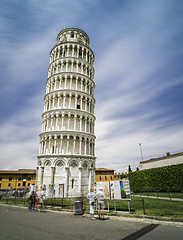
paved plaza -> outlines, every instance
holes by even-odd
[[[156,221],[152,222],[149,220],[145,220],[116,217],[110,217],[106,220],[90,220],[88,215],[79,216],[68,213],[48,211],[43,213],[39,212],[29,212],[28,208],[9,206],[0,204],[0,239],[3,240],[24,240],[24,239],[28,240],[37,239],[42,240],[53,239],[76,240],[84,239],[101,240],[105,239],[124,240],[138,239],[145,240],[163,239],[170,240],[181,240],[183,235],[183,225],[170,223],[161,223]]]

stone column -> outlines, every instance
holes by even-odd
[[[56,117],[56,124],[55,129],[58,130],[58,120],[59,114],[57,112]]]
[[[74,132],[76,129],[76,121],[77,115],[75,113],[74,118]]]
[[[51,115],[51,122],[50,126],[51,124],[51,129],[49,130],[53,130],[53,115]]]
[[[40,184],[43,185],[43,181],[44,173],[44,167],[41,167],[41,180]]]
[[[53,104],[52,108],[55,108],[55,94],[53,94]]]
[[[81,108],[79,109],[83,110],[83,96],[81,96],[81,103],[80,104]]]
[[[91,179],[92,177],[92,168],[87,169],[89,170],[89,177],[88,182],[89,180],[88,185],[88,190],[90,193],[90,189],[92,185]]]
[[[79,62],[77,60],[76,65],[76,71],[78,74],[79,68]]]
[[[69,151],[69,134],[67,137],[67,140],[66,153],[70,152]]]
[[[81,146],[82,140],[83,139],[79,138],[79,155],[81,155]]]
[[[43,138],[41,141],[41,154],[43,154]]]
[[[71,74],[70,83],[70,89],[72,89],[72,80],[73,78]]]
[[[85,132],[87,132],[87,119],[85,117]]]
[[[49,138],[48,142],[49,140],[48,145],[48,153],[51,153],[50,149],[51,147],[51,136],[49,136]]]
[[[79,170],[79,174],[78,185],[78,193],[80,197],[81,195],[81,189],[82,191],[81,186],[82,188],[81,184],[82,172],[82,168],[80,165],[78,169]]]
[[[79,56],[79,46],[77,46],[77,59]]]
[[[68,118],[68,129],[70,129],[70,123],[71,113],[69,111]]]
[[[81,80],[81,91],[83,91],[83,77]]]
[[[72,45],[72,57],[74,57],[74,45]]]
[[[70,93],[69,96],[69,110],[71,107],[71,103],[72,93]]]
[[[87,140],[86,139],[84,140],[85,144],[85,150],[84,154],[86,155],[86,150],[87,144]]]
[[[89,99],[89,107],[88,112],[90,112],[90,107],[91,103]]]
[[[75,96],[75,109],[77,109],[77,93]]]
[[[82,130],[82,116],[80,116],[80,133]]]
[[[65,77],[65,85],[64,87],[66,90],[67,86],[67,77]]]
[[[65,178],[64,191],[64,197],[68,197],[68,187],[69,173],[69,167],[65,167]]]
[[[58,108],[60,108],[60,94],[58,94]]]
[[[66,61],[66,73],[68,69],[68,61]]]
[[[78,77],[76,77],[76,91],[78,88]]]
[[[51,167],[52,172],[51,179],[51,185],[54,185],[54,179],[55,171],[55,167]]]
[[[76,137],[74,136],[73,149],[73,154],[75,154],[75,149]]]
[[[63,129],[64,117],[64,113],[62,113],[62,120],[61,125],[61,129]]]
[[[66,95],[66,93],[64,93],[63,98],[63,108],[65,108]]]
[[[72,59],[71,64],[71,72],[73,72],[73,65],[74,63]]]
[[[57,141],[57,136],[54,136],[54,154],[56,154]]]
[[[62,145],[63,135],[61,135],[60,144],[60,152],[62,155]]]

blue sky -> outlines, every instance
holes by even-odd
[[[41,115],[43,111],[43,99],[45,91],[49,61],[49,53],[56,41],[57,34],[65,27],[79,27],[85,30],[90,38],[91,47],[95,55],[95,81],[96,85],[95,92],[96,104],[95,108],[96,122],[95,134],[97,138],[96,145],[97,167],[113,168],[119,172],[126,172],[129,164],[134,171],[141,160],[139,143],[142,144],[143,159],[147,159],[162,156],[168,152],[175,153],[183,151],[183,69],[182,65],[183,61],[183,0],[177,0],[117,0],[111,1],[101,0],[0,0],[0,67],[1,77],[0,100],[0,169],[35,168],[39,146],[39,136],[41,129]]]

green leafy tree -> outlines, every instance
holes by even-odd
[[[122,173],[120,176],[120,179],[127,178],[127,174]]]
[[[129,164],[128,169],[128,173],[132,172],[131,166]]]

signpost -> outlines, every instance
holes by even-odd
[[[129,180],[125,179],[125,180],[112,181],[96,182],[96,191],[98,191],[101,186],[103,190],[105,195],[105,199],[107,200],[108,212],[109,210],[109,200],[113,199],[114,201],[114,208],[116,212],[116,201],[114,200],[124,200],[128,201],[128,209],[130,213],[130,205],[131,195],[130,188],[130,184]]]

